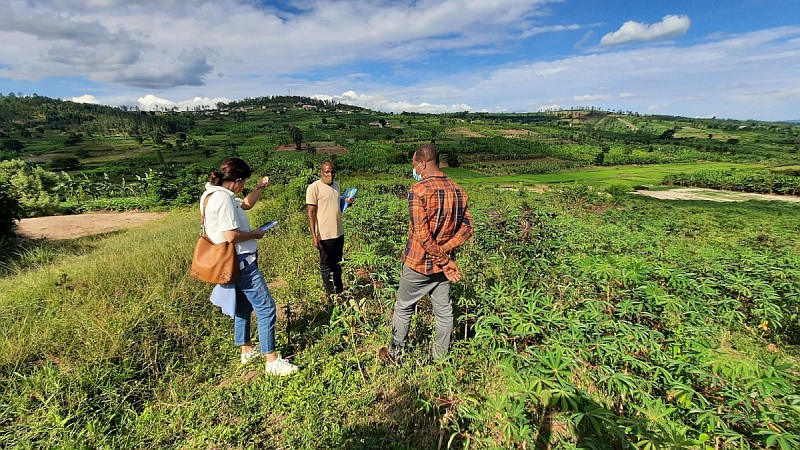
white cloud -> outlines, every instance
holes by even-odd
[[[542,70],[537,73],[537,75],[541,76],[541,77],[554,75],[568,70],[568,68],[566,67],[552,67],[554,68],[550,68]]]
[[[77,97],[72,97],[70,100],[73,102],[77,103],[100,104],[100,102],[95,96],[88,94],[87,94]]]
[[[557,25],[545,26],[533,27],[530,29],[523,32],[520,36],[520,38],[527,38],[539,34],[554,32],[569,31],[579,30],[585,28],[585,26],[576,24],[569,25]]]
[[[434,78],[412,85],[399,85],[376,80],[374,75],[351,77],[354,71],[342,71],[341,75],[314,81],[289,77],[264,80],[255,75],[256,82],[245,76],[223,79],[219,88],[213,79],[200,92],[190,86],[170,91],[169,96],[156,94],[142,103],[135,101],[139,96],[124,97],[116,90],[113,97],[94,94],[104,104],[172,107],[185,108],[185,102],[171,100],[202,98],[200,103],[213,108],[218,101],[231,101],[215,93],[224,93],[225,97],[238,99],[250,96],[287,94],[287,86],[291,86],[291,93],[329,99],[382,111],[416,111],[433,113],[456,111],[532,111],[587,106],[593,101],[581,95],[608,95],[605,99],[597,98],[607,108],[701,117],[713,115],[720,117],[778,119],[796,118],[800,92],[800,79],[792,69],[800,59],[800,27],[783,27],[727,37],[723,39],[690,46],[667,46],[619,50],[574,56],[562,59],[504,66],[482,72],[475,69]]]
[[[577,49],[582,48],[585,43],[591,38],[595,35],[594,31],[590,30],[589,29],[579,41],[575,43],[573,47]]]
[[[158,97],[152,94],[148,94],[138,99],[136,103],[139,108],[146,110],[152,110],[177,108],[178,110],[193,109],[196,107],[206,107],[214,109],[219,102],[227,103],[232,100],[222,97],[216,98],[200,97],[196,97],[190,100],[179,101],[177,102]]]
[[[688,16],[666,15],[662,21],[651,25],[643,23],[632,21],[625,22],[619,30],[604,35],[600,41],[600,45],[605,46],[622,44],[637,41],[649,41],[669,38],[685,34],[689,27],[691,22]]]
[[[557,60],[503,67],[474,79],[475,74],[457,74],[437,82],[459,88],[459,101],[488,108],[496,107],[510,111],[525,111],[534,106],[556,104],[566,109],[576,106],[586,106],[586,101],[575,100],[575,93],[635,93],[635,95],[613,95],[602,104],[609,108],[646,112],[651,104],[661,108],[660,112],[677,115],[704,116],[724,110],[726,117],[776,119],[798,116],[796,89],[800,84],[799,72],[788,70],[800,61],[800,27],[782,27],[733,36],[723,40],[688,46],[660,46],[648,48],[628,49],[576,56]],[[755,95],[763,95],[763,101],[754,101]],[[540,74],[554,72],[552,76],[541,77]]]
[[[472,109],[469,105],[463,104],[453,104],[449,105],[439,104],[433,104],[426,102],[414,103],[407,101],[392,101],[380,96],[358,94],[353,91],[347,91],[337,96],[316,95],[312,97],[323,99],[334,100],[341,103],[353,105],[375,110],[400,113],[404,111],[408,112],[427,113],[433,114],[451,112],[467,111]]]
[[[574,100],[580,102],[588,102],[606,100],[610,99],[612,95],[602,94],[596,94],[592,95],[588,94],[586,95],[578,96],[574,96]]]
[[[642,111],[655,104],[665,113],[698,116],[798,118],[800,27],[792,26],[732,35],[721,23],[699,43],[687,42],[631,47],[609,45],[624,42],[650,42],[686,33],[691,21],[685,16],[668,16],[656,24],[629,22],[603,38],[603,50],[583,44],[597,39],[593,32],[581,30],[601,25],[551,25],[559,20],[547,6],[563,0],[362,0],[266,2],[249,0],[0,0],[0,90],[6,92],[25,90],[55,92],[66,98],[90,92],[101,104],[183,108],[263,95],[325,95],[333,99],[383,111],[519,111],[580,106],[600,100],[606,108]],[[579,53],[572,51],[570,43],[582,36]],[[540,34],[557,33],[567,44]],[[46,79],[46,90],[31,83]],[[272,5],[290,5],[290,11]]]
[[[540,112],[554,111],[558,111],[562,109],[560,105],[555,103],[552,104],[539,106],[539,107],[535,109]]]
[[[305,3],[289,2],[295,12],[282,11],[266,2],[246,0],[200,0],[188,3],[175,0],[125,2],[121,0],[6,0],[0,10],[0,60],[8,66],[0,75],[19,80],[38,80],[50,76],[81,75],[98,82],[112,82],[135,88],[164,89],[175,87],[209,85],[213,74],[221,75],[216,81],[220,87],[236,73],[268,84],[271,79],[294,73],[301,73],[358,61],[411,61],[437,52],[496,53],[522,33],[548,30],[531,26],[531,19],[544,5],[561,0],[495,0],[491,2],[455,0],[428,1],[348,0],[333,2],[317,1]],[[573,25],[551,27],[553,31]],[[19,42],[25,45],[5,45]]]

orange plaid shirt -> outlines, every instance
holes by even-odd
[[[467,205],[468,198],[464,190],[440,171],[439,171],[413,185],[409,191],[408,198],[410,217],[408,240],[403,255],[403,263],[416,272],[428,275],[442,272],[442,268],[433,263],[431,256],[437,256],[445,263],[454,256],[454,250],[473,235],[473,221]]]

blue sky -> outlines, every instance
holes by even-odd
[[[795,0],[664,1],[596,0],[281,0],[1,0],[0,13],[0,93],[31,94],[111,105],[181,108],[258,96],[293,94],[325,98],[387,112],[415,111],[436,113],[458,111],[521,112],[587,106],[651,114],[767,120],[800,120],[800,11]]]

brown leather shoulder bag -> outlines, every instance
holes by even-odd
[[[205,198],[201,215],[201,231],[194,251],[190,273],[193,277],[205,282],[217,284],[227,284],[235,282],[239,277],[239,266],[234,243],[226,241],[218,244],[213,243],[207,236],[205,228],[205,213],[209,197],[214,193],[210,193]]]

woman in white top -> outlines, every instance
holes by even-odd
[[[253,230],[244,211],[253,207],[259,199],[262,192],[269,183],[269,178],[265,176],[244,199],[237,198],[252,174],[250,167],[241,158],[229,158],[224,161],[218,169],[210,174],[206,189],[200,199],[201,214],[205,216],[205,227],[208,237],[215,243],[226,241],[235,243],[240,266],[240,279],[235,282],[237,291],[236,310],[234,317],[234,341],[241,349],[241,361],[243,364],[262,353],[266,358],[266,373],[276,375],[288,375],[297,371],[297,367],[281,357],[275,350],[275,336],[276,306],[265,281],[257,265],[257,239],[262,238],[265,232],[258,228]],[[260,343],[260,351],[254,348],[250,339],[250,320],[252,311],[256,311],[258,326],[258,336]]]

